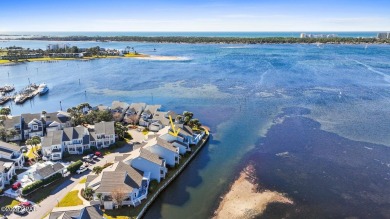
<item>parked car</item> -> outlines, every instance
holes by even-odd
[[[27,207],[31,207],[32,205],[32,203],[28,201],[24,202],[19,203],[19,206]]]
[[[102,153],[97,151],[93,154],[98,157],[102,157]]]
[[[26,215],[27,213],[26,209],[24,207],[18,206],[14,206],[13,208],[13,212],[18,215]]]
[[[83,172],[87,170],[87,168],[83,166],[81,167],[80,168],[80,169],[76,171],[78,173],[76,174],[81,174]]]
[[[13,189],[11,190],[18,190],[21,186],[21,182],[14,182],[16,183],[12,184],[11,188]]]

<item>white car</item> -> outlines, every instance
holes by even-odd
[[[83,166],[81,167],[80,168],[80,169],[76,171],[77,173],[78,174],[79,174],[87,170],[87,168]]]

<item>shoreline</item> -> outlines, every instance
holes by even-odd
[[[212,218],[215,219],[220,219],[229,218],[233,219],[252,218],[262,215],[266,209],[269,204],[274,203],[294,204],[294,202],[283,194],[274,191],[266,190],[259,190],[258,180],[254,175],[255,170],[253,165],[249,165],[240,172],[239,177],[235,180],[226,194],[222,198]]]
[[[256,37],[252,38],[244,37],[198,37],[194,36],[190,37],[176,36],[108,36],[104,37],[76,36],[57,37],[55,36],[50,37],[48,36],[39,36],[41,37],[22,38],[24,37],[13,39],[14,40],[27,40],[50,41],[92,41],[96,42],[101,41],[108,42],[131,42],[154,43],[176,43],[180,44],[184,43],[189,44],[261,44],[298,44],[302,43],[307,44],[317,43],[330,44],[372,44],[370,43],[390,45],[390,39],[369,38],[355,37],[344,37],[322,38],[309,38],[287,37]]]
[[[44,58],[26,59],[22,59],[17,62],[6,60],[0,60],[0,66],[8,66],[22,64],[30,62],[48,62],[69,61],[91,61],[97,59],[129,59],[127,58],[134,59],[146,60],[165,61],[182,61],[191,60],[185,57],[173,56],[148,55],[146,54],[139,54],[141,55],[123,56],[107,56],[97,57],[75,58],[50,58],[46,57]]]

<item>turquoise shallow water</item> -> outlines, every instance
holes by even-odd
[[[148,212],[145,218],[208,218],[217,205],[220,197],[227,189],[248,156],[257,154],[260,139],[277,120],[277,116],[286,107],[303,107],[309,109],[311,113],[303,115],[320,123],[321,129],[356,142],[349,143],[352,147],[359,142],[375,143],[386,147],[390,145],[390,119],[388,111],[390,104],[389,78],[390,72],[390,47],[382,45],[339,45],[219,45],[163,44],[120,42],[101,43],[93,42],[69,42],[80,47],[97,46],[121,49],[132,45],[140,52],[158,55],[168,55],[186,57],[186,61],[160,61],[125,59],[103,59],[86,62],[76,61],[64,61],[53,63],[44,63],[34,62],[13,66],[0,66],[0,84],[14,84],[18,90],[27,85],[28,80],[37,83],[46,82],[50,89],[48,95],[37,97],[21,106],[11,105],[13,115],[25,112],[55,111],[60,109],[60,100],[64,109],[86,101],[92,104],[109,104],[114,100],[163,104],[164,108],[180,111],[189,110],[194,112],[196,116],[213,130],[212,139],[190,166],[165,192],[154,204]],[[36,41],[9,41],[0,43],[0,47],[15,45],[32,48],[44,48],[48,42]],[[270,177],[265,186],[278,190],[291,191],[284,187],[276,186],[281,180]],[[275,168],[273,162],[268,162],[264,168]],[[380,171],[389,172],[388,166],[382,165]],[[282,181],[285,186],[294,185],[287,181]],[[275,159],[271,156],[263,159]],[[365,206],[358,204],[356,208]]]

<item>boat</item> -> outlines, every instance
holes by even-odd
[[[42,95],[48,92],[49,90],[48,86],[44,83],[43,83],[39,85],[38,89],[38,93],[41,95]]]
[[[0,87],[0,91],[6,93],[13,91],[15,89],[14,86],[6,85],[2,87]]]
[[[14,101],[14,102],[18,104],[18,103],[22,103],[22,98],[23,96],[19,94],[20,95],[16,95]]]
[[[2,105],[8,102],[11,98],[7,96],[3,96],[5,97],[1,97],[0,100],[0,105]]]

